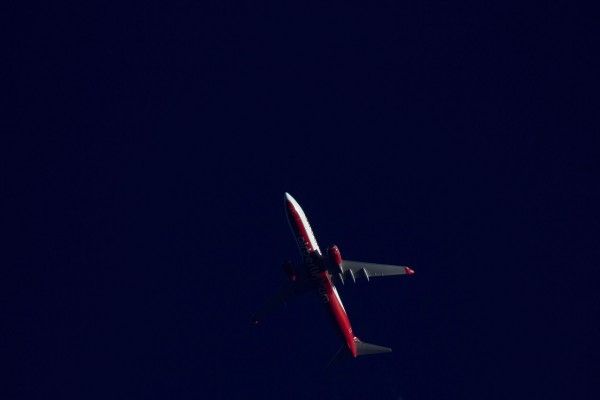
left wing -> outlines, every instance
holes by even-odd
[[[264,317],[276,309],[282,304],[293,298],[310,291],[312,289],[308,282],[302,281],[288,281],[282,285],[277,292],[272,295],[260,308],[252,317],[252,322],[255,324],[259,323]]]
[[[344,275],[349,276],[354,280],[358,277],[363,277],[368,280],[372,277],[396,275],[410,275],[414,273],[414,271],[408,267],[404,266],[387,265],[348,260],[344,259],[342,262],[342,270]]]

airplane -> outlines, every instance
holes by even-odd
[[[371,278],[395,275],[411,275],[415,273],[410,267],[369,263],[349,260],[342,260],[339,249],[335,244],[328,247],[325,255],[321,252],[312,229],[304,212],[298,203],[290,194],[286,192],[284,198],[287,219],[303,259],[303,267],[296,268],[290,260],[283,262],[282,267],[288,278],[286,282],[275,295],[264,304],[253,316],[253,321],[256,325],[264,316],[288,300],[304,293],[316,292],[327,313],[334,323],[340,336],[343,340],[342,346],[330,363],[342,357],[350,355],[355,358],[359,356],[391,352],[390,348],[367,343],[359,340],[352,328],[347,314],[334,283],[344,284],[344,280],[349,278],[354,282],[359,278],[365,278],[368,282]]]

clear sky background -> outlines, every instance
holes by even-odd
[[[2,268],[9,285],[2,295],[7,337],[2,349],[3,375],[0,397],[8,399],[196,399],[219,398],[296,399],[598,399],[598,197],[598,161],[597,20],[590,11],[568,3],[548,3],[540,7],[522,3],[357,1],[185,2],[122,4],[31,5],[6,10],[10,20],[6,48],[9,105],[4,108],[5,153],[1,159],[8,226],[2,231],[8,257]],[[412,266],[416,275],[348,284],[338,289],[357,335],[364,341],[394,348],[393,354],[356,359],[325,375],[323,368],[340,344],[315,296],[293,301],[256,327],[250,325],[251,314],[285,279],[279,263],[300,258],[285,218],[283,195],[287,190],[302,204],[322,248],[334,242],[348,259]]]

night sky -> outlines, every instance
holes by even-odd
[[[600,399],[598,261],[598,88],[598,14],[566,2],[541,5],[475,2],[325,1],[236,2],[214,0],[119,5],[46,3],[4,7],[11,26],[5,30],[5,94],[2,169],[4,206],[3,321],[1,399]],[[347,259],[411,266],[416,275],[357,281],[338,288],[356,334],[364,341],[394,348],[394,353],[354,359],[327,373],[323,369],[341,344],[315,295],[293,300],[255,327],[250,315],[285,281],[281,261],[301,261],[284,213],[283,192],[291,193],[304,209],[322,249],[336,243]]]

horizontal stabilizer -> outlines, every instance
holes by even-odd
[[[393,349],[385,347],[367,343],[363,342],[355,342],[356,351],[356,355],[358,356],[375,354],[384,353],[389,353]]]

